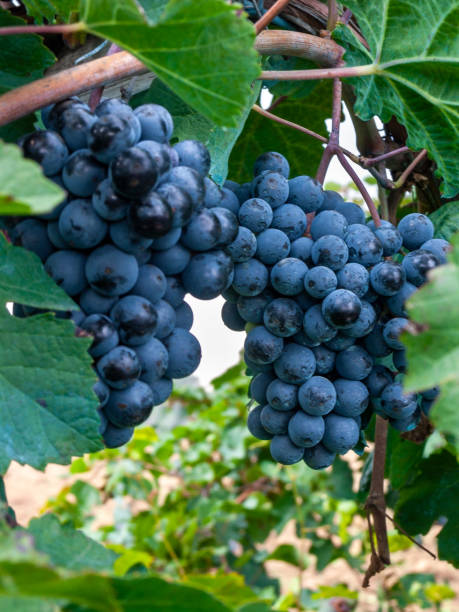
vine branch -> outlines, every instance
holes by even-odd
[[[74,23],[72,24],[59,24],[41,25],[27,24],[15,26],[0,27],[0,36],[27,34],[68,34],[83,31],[85,27],[83,23]]]
[[[372,199],[365,186],[352,167],[346,159],[343,153],[338,150],[337,153],[338,158],[342,166],[354,182],[359,190],[364,200],[367,205],[375,225],[377,228],[380,227],[381,223],[380,217],[377,209]]]
[[[395,189],[402,187],[406,181],[408,177],[412,171],[416,166],[427,154],[427,150],[423,149],[408,166],[403,172],[394,184]]]
[[[282,70],[262,71],[258,79],[261,80],[289,80],[293,81],[316,80],[328,78],[341,78],[367,76],[374,74],[376,69],[373,63],[361,66],[347,66],[332,68],[325,68],[302,70]]]
[[[390,564],[390,555],[387,532],[386,515],[386,506],[384,494],[384,480],[387,439],[388,422],[376,415],[375,440],[374,455],[370,491],[365,506],[369,528],[369,532],[371,548],[371,554],[370,563],[363,580],[363,587],[368,587],[371,577],[384,569],[386,565]],[[373,530],[376,537],[376,548],[374,544]]]
[[[279,15],[289,2],[291,0],[277,0],[273,6],[254,24],[257,35],[278,15]]]

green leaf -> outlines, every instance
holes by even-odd
[[[458,111],[459,97],[459,38],[455,29],[459,16],[459,5],[457,0],[369,0],[365,2],[351,0],[345,4],[354,14],[369,45],[369,51],[362,45],[347,27],[341,27],[336,30],[336,36],[347,51],[344,58],[348,66],[374,64],[374,75],[352,79],[357,96],[355,111],[365,121],[376,115],[387,122],[393,114],[406,127],[408,134],[407,145],[416,151],[425,147],[437,164],[439,176],[443,179],[443,189],[447,197],[454,196],[459,190],[459,115]]]
[[[435,237],[450,240],[453,234],[459,230],[459,201],[454,201],[452,202],[448,202],[432,213],[429,216],[435,227]]]
[[[34,34],[23,34],[15,36],[0,36],[0,95],[12,89],[19,87],[42,77],[45,70],[55,62],[55,56],[43,43],[41,37]],[[19,136],[33,130],[34,115],[32,114],[0,128],[0,138],[9,141],[16,141]],[[27,22],[0,8],[0,27],[23,25]]]
[[[29,523],[28,532],[33,535],[35,548],[48,556],[54,565],[71,570],[111,570],[117,557],[115,553],[94,540],[88,537],[82,532],[74,529],[69,525],[61,525],[57,517],[51,514],[47,514],[39,518],[35,518]]]
[[[78,10],[79,0],[23,0],[21,3],[25,5],[28,15],[34,18],[35,22],[40,23],[45,19],[50,23],[54,22],[57,16],[61,17],[66,22],[68,21],[71,13]]]
[[[156,24],[159,20],[163,13],[165,8],[170,0],[154,0],[152,3],[152,0],[137,0],[142,7],[148,20],[153,24]]]
[[[14,302],[38,308],[62,310],[77,310],[77,306],[69,296],[49,277],[37,255],[20,247],[12,246],[0,233],[0,301],[7,302]]]
[[[429,275],[430,281],[411,296],[406,305],[411,320],[423,326],[424,331],[412,335],[406,332],[402,334],[402,340],[407,349],[408,371],[404,381],[406,389],[412,391],[424,390],[440,384],[441,392],[432,409],[430,417],[437,429],[453,440],[459,452],[459,413],[456,408],[459,395],[459,233],[452,238],[453,251],[449,254],[449,263],[433,270]]]
[[[160,77],[168,86],[188,104],[218,125],[237,127],[252,95],[251,82],[260,74],[258,56],[253,46],[255,33],[252,25],[238,6],[231,5],[223,0],[208,0],[205,4],[187,0],[170,0],[155,25],[150,24],[134,0],[82,0],[82,19],[89,31],[101,37],[108,38],[133,54]]]
[[[239,606],[247,602],[252,602],[258,598],[253,590],[245,584],[244,577],[239,574],[233,573],[228,574],[206,575],[190,575],[185,578],[186,585],[195,587],[212,594],[229,607]]]
[[[17,215],[40,214],[48,212],[65,198],[65,192],[57,185],[44,176],[39,165],[34,161],[23,158],[20,149],[16,145],[0,142],[0,215]]]
[[[268,605],[264,603],[248,603],[250,604],[246,604],[241,607],[237,609],[237,612],[273,612],[273,609]]]
[[[309,136],[293,129],[279,124],[252,111],[249,116],[244,129],[234,148],[230,158],[229,171],[229,178],[239,182],[243,182],[252,180],[253,165],[257,157],[262,153],[268,151],[276,151],[284,155],[290,163],[290,172],[291,176],[306,174],[314,176],[321,158],[323,146],[320,142]],[[307,98],[299,99],[288,99],[279,104],[272,113],[304,126],[307,117],[307,127],[323,136],[327,136],[325,121],[331,114],[331,83],[324,81],[315,87]]]
[[[252,95],[243,114],[240,118],[238,126],[234,128],[228,128],[220,127],[193,109],[163,83],[159,79],[155,79],[148,90],[133,97],[130,101],[133,107],[152,102],[164,105],[172,115],[174,122],[174,130],[173,137],[179,140],[196,139],[204,143],[209,150],[211,157],[211,164],[210,175],[218,184],[222,185],[228,175],[228,160],[234,145],[243,128],[249,114],[252,105],[258,96],[260,88],[259,83],[254,86]]]
[[[0,350],[0,422],[0,474],[6,470],[11,460],[43,470],[48,463],[69,464],[72,457],[99,450],[103,448],[98,430],[97,398],[91,390],[96,378],[91,366],[92,361],[87,351],[91,339],[74,337],[75,328],[71,321],[55,319],[53,315],[43,315],[22,319],[6,315],[0,317],[0,335],[2,339]]]
[[[400,488],[415,478],[419,471],[419,464],[422,459],[423,449],[423,445],[415,443],[400,437],[400,433],[393,428],[389,428],[388,434],[387,451],[386,474],[390,480],[391,486],[396,489]]]
[[[420,463],[419,475],[408,485],[403,487],[400,491],[399,499],[395,508],[395,519],[410,535],[426,534],[436,520],[440,517],[446,517],[447,521],[438,536],[438,550],[440,558],[459,566],[459,516],[457,512],[457,501],[459,493],[459,472],[456,459],[448,452],[444,451],[439,454],[435,454]]]
[[[290,564],[296,567],[300,567],[304,564],[300,558],[300,554],[297,548],[290,544],[282,544],[278,546],[273,552],[269,554],[266,560],[276,560],[285,562]]]

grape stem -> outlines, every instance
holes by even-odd
[[[262,71],[258,79],[261,80],[284,80],[293,81],[314,80],[339,77],[340,78],[353,77],[368,76],[376,73],[377,67],[373,64],[358,66],[346,66],[331,68],[325,68],[302,70],[294,70]]]
[[[256,33],[258,34],[278,15],[279,15],[289,2],[291,0],[277,0],[265,14],[254,23]]]
[[[398,189],[404,185],[408,177],[413,170],[420,161],[427,156],[427,150],[423,149],[414,159],[403,172],[394,184],[393,188]]]
[[[328,0],[328,11],[327,26],[327,30],[330,34],[334,30],[337,24],[338,18],[338,12],[336,0]]]
[[[99,103],[101,99],[104,89],[104,85],[101,85],[92,91],[89,98],[88,104],[92,112]],[[106,57],[112,55],[121,51],[120,47],[113,43],[109,48]]]
[[[333,93],[332,116],[332,127],[328,143],[323,153],[316,176],[316,180],[323,184],[331,160],[335,154],[337,154],[340,149],[339,144],[339,135],[342,106],[342,84],[340,78],[335,78],[333,81]]]
[[[437,556],[431,551],[418,542],[416,539],[411,536],[397,523],[393,517],[391,517],[386,511],[385,515],[388,520],[392,522],[397,529],[399,531],[406,537],[414,544],[419,548],[429,554],[432,558],[436,560]]]
[[[379,163],[380,162],[406,152],[410,151],[409,147],[404,146],[374,157],[370,158],[360,156],[360,162],[363,167],[368,168]]]
[[[343,153],[338,150],[336,154],[342,166],[347,173],[354,182],[359,190],[364,200],[367,205],[373,220],[376,227],[377,228],[381,226],[381,222],[379,214],[377,209],[371,197],[363,183],[355,171],[346,159]]]
[[[0,28],[0,35],[8,35],[31,34],[33,33],[38,34],[68,34],[83,31],[85,27],[83,23],[76,23],[72,24],[40,25],[30,25],[28,24],[16,26],[9,26]]]
[[[386,504],[384,494],[384,479],[387,442],[388,422],[377,415],[376,417],[375,436],[375,442],[373,458],[373,467],[369,494],[365,506],[368,521],[371,550],[371,554],[370,563],[365,574],[363,582],[363,587],[368,587],[371,578],[384,569],[386,565],[390,564],[390,555],[387,532],[386,515]],[[376,548],[374,542],[373,531],[376,537]]]

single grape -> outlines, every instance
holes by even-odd
[[[106,99],[99,103],[95,109],[95,114],[99,117],[106,115],[114,114],[123,117],[129,124],[135,136],[135,141],[140,140],[141,134],[141,126],[139,121],[129,104],[123,100],[116,98],[109,98],[111,99]]]
[[[144,297],[153,304],[157,302],[164,297],[167,287],[167,281],[163,272],[157,267],[151,264],[147,264],[140,267],[139,269],[137,281],[132,290],[132,294]]]
[[[119,428],[109,422],[103,434],[103,438],[105,446],[111,449],[120,447],[129,442],[133,435],[134,431],[134,427],[129,427]]]
[[[84,105],[73,105],[63,110],[57,118],[56,127],[66,144],[68,148],[72,152],[79,149],[83,149],[88,147],[88,137],[91,127],[98,118]]]
[[[350,327],[358,320],[362,307],[360,299],[351,291],[344,289],[337,289],[326,296],[322,303],[322,313],[325,319],[329,324],[337,329],[345,329]]]
[[[273,438],[273,434],[269,433],[262,425],[260,416],[263,408],[263,406],[259,405],[251,409],[248,415],[247,424],[248,429],[251,434],[255,437],[260,440],[270,440]]]
[[[383,247],[383,254],[385,257],[393,255],[398,252],[402,246],[403,239],[399,231],[392,227],[380,227],[374,231],[375,234],[380,241]]]
[[[109,400],[104,410],[110,422],[119,427],[129,427],[136,426],[144,422],[150,416],[153,406],[154,399],[153,392],[147,384],[141,381],[135,381],[129,388],[111,392]]]
[[[161,143],[166,143],[171,138],[174,128],[172,116],[167,109],[162,106],[151,103],[138,106],[134,112],[140,123],[141,129],[141,136],[142,140],[154,140]]]
[[[55,252],[48,257],[44,265],[46,271],[61,288],[70,296],[74,296],[82,292],[86,285],[85,268],[85,264],[87,265],[86,257],[80,252],[69,250],[61,250]]]
[[[330,235],[334,235],[344,239],[347,233],[348,223],[344,216],[334,210],[327,210],[317,214],[312,221],[310,230],[312,239],[316,241],[323,236]]]
[[[368,267],[379,263],[383,256],[383,246],[378,238],[367,226],[359,224],[353,224],[348,227],[348,232],[345,241],[349,251],[349,262],[356,262]]]
[[[173,332],[166,338],[163,341],[169,353],[169,361],[168,368],[166,372],[166,376],[173,379],[186,377],[192,374],[197,368],[201,360],[201,348],[199,343],[195,336],[185,329],[179,328],[175,328]]]
[[[191,254],[189,250],[180,244],[177,244],[170,248],[162,251],[154,252],[151,257],[150,263],[162,270],[166,276],[171,276],[183,272],[187,267],[191,259]]]
[[[304,288],[304,278],[308,268],[304,262],[295,258],[288,257],[277,262],[273,267],[271,271],[270,278],[272,286],[282,295],[291,296],[298,295]]]
[[[253,174],[256,176],[266,171],[276,172],[282,175],[286,178],[288,178],[290,169],[287,159],[281,154],[277,152],[267,152],[260,155],[256,160],[254,164]]]
[[[253,362],[261,365],[273,363],[281,355],[284,345],[283,339],[274,335],[263,326],[258,326],[249,331],[245,340],[244,347],[245,352],[248,358]]]
[[[314,354],[316,361],[316,374],[323,375],[328,374],[333,371],[335,363],[336,355],[334,351],[328,348],[323,345],[318,345],[320,346],[312,347],[312,351]]]
[[[395,367],[398,371],[403,373],[406,371],[407,367],[407,363],[406,354],[405,350],[395,350],[393,353],[393,362]]]
[[[83,291],[79,297],[79,302],[81,307],[88,315],[95,314],[107,314],[111,309],[117,300],[117,297],[112,297],[104,296],[91,288],[88,288]]]
[[[274,362],[274,369],[277,375],[281,380],[290,384],[301,384],[305,382],[314,374],[316,366],[315,358],[313,352],[308,348],[291,342],[284,347],[280,355]]]
[[[288,182],[289,192],[287,201],[298,206],[306,213],[316,212],[322,205],[324,200],[324,193],[322,189],[322,185],[314,179],[306,175],[302,175],[291,179]]]
[[[263,324],[263,315],[265,307],[274,299],[274,294],[266,290],[256,296],[238,296],[237,305],[238,311],[240,315],[244,320],[244,321],[256,324]]]
[[[304,315],[303,326],[304,331],[310,340],[319,343],[329,341],[337,334],[337,330],[325,320],[323,315],[321,305],[317,304],[308,309]]]
[[[131,225],[124,220],[110,224],[109,232],[111,240],[116,247],[127,253],[137,256],[142,255],[149,248],[152,244],[153,240],[145,237],[136,232]]]
[[[86,261],[85,268],[86,277],[88,282],[93,289],[105,296],[118,296],[126,293],[131,290],[137,281],[139,268],[136,260],[134,256],[126,253],[110,245],[104,245],[91,252]]]
[[[416,291],[416,287],[411,283],[407,281],[403,285],[401,289],[394,295],[389,297],[386,301],[386,303],[391,313],[396,316],[407,316],[407,313],[405,309],[405,303],[412,294]]]
[[[182,279],[185,289],[192,295],[197,298],[206,300],[213,299],[221,294],[222,290],[226,288],[231,281],[233,270],[233,264],[228,256],[221,249],[204,253],[199,253],[193,256],[182,274]],[[246,264],[236,264],[239,266]]]
[[[234,277],[232,285],[236,292],[243,296],[255,296],[261,293],[266,287],[268,283],[268,269],[261,262],[253,258],[242,263],[234,264]]]
[[[331,413],[324,418],[325,424],[324,433],[322,443],[329,451],[340,454],[344,454],[356,445],[359,440],[359,427],[356,421],[352,418],[347,417]]]
[[[221,202],[222,198],[222,193],[220,188],[213,180],[208,177],[204,177],[204,187],[205,191],[204,200],[204,206],[208,208],[219,206]]]
[[[168,351],[162,342],[156,338],[152,337],[145,343],[135,347],[135,351],[139,360],[141,367],[141,372],[140,379],[150,385],[164,376],[168,366],[169,358]]]
[[[409,321],[405,318],[400,317],[396,317],[391,319],[385,324],[383,334],[384,339],[387,345],[394,350],[404,350],[404,345],[399,339],[400,335],[407,325]]]
[[[195,170],[186,166],[177,166],[172,168],[170,172],[166,176],[165,180],[161,182],[161,186],[167,182],[183,189],[191,198],[193,209],[196,210],[203,204],[205,191],[203,177]],[[220,201],[220,207],[222,204]]]
[[[418,213],[411,213],[402,218],[398,225],[398,229],[403,239],[403,243],[404,247],[411,251],[418,249],[425,242],[433,238],[434,232],[434,226],[430,219],[425,215]]]
[[[389,355],[392,351],[390,347],[386,343],[384,339],[383,333],[384,329],[384,324],[378,321],[375,326],[368,335],[364,338],[363,345],[368,352],[374,357],[384,357]]]
[[[219,244],[221,246],[226,246],[233,242],[237,235],[239,226],[237,218],[230,210],[220,207],[214,207],[212,211],[220,223],[221,229]]]
[[[169,182],[164,182],[156,190],[156,192],[169,206],[172,212],[172,228],[184,227],[191,218],[193,211],[193,202],[191,196],[184,188]]]
[[[345,379],[341,378],[334,381],[334,385],[336,392],[336,404],[334,408],[334,413],[347,417],[355,417],[363,413],[369,405],[369,392],[365,384],[359,381]]]
[[[58,133],[50,130],[36,131],[26,136],[23,140],[21,144],[25,158],[32,159],[41,165],[43,172],[46,176],[53,176],[60,172],[67,160],[69,153],[67,147],[62,138]]]
[[[312,416],[303,412],[299,411],[290,420],[288,426],[288,434],[293,443],[300,447],[306,448],[315,446],[317,444],[322,440],[325,428],[323,416]]]
[[[371,332],[377,321],[377,315],[372,305],[364,300],[361,300],[361,311],[356,321],[349,327],[342,330],[343,335],[355,338],[361,338],[368,335]]]
[[[329,451],[326,447],[319,443],[316,446],[304,449],[304,461],[308,467],[316,470],[323,469],[332,465],[336,457],[336,453]]]
[[[239,211],[240,206],[238,197],[230,190],[224,187],[221,190],[221,195],[222,197],[219,206],[227,209],[237,216]]]
[[[210,169],[211,161],[209,151],[203,143],[197,140],[183,140],[174,145],[174,149],[177,151],[179,158],[179,164],[185,166],[191,167],[204,176],[207,175]]]
[[[268,202],[260,198],[250,198],[241,205],[238,212],[238,216],[240,224],[257,234],[265,230],[270,226],[273,219],[273,211]]]
[[[181,303],[186,294],[186,291],[180,278],[172,276],[168,276],[170,277],[166,277],[167,285],[166,293],[163,295],[164,299],[170,303],[172,307],[177,308]]]
[[[99,407],[104,407],[108,401],[109,397],[110,391],[109,387],[99,379],[93,386],[93,390],[96,395],[99,402]]]
[[[255,255],[257,248],[257,238],[250,230],[243,226],[239,226],[237,232],[235,239],[225,247],[225,251],[231,258],[234,263],[242,263],[249,260]]]
[[[258,374],[258,376],[262,376],[269,377],[270,381],[265,392],[266,400],[271,407],[279,411],[290,411],[296,408],[298,397],[298,389],[296,385],[288,384],[277,378],[273,379],[269,375],[263,374]]]
[[[391,383],[384,388],[381,394],[381,409],[386,416],[396,419],[404,419],[412,415],[415,411],[417,406],[416,399],[416,395],[412,393],[405,394],[403,391],[403,385],[400,383]]]
[[[284,232],[291,242],[303,236],[307,226],[307,220],[306,215],[300,207],[293,204],[288,204],[288,203],[274,210],[271,226]]]
[[[413,414],[407,417],[403,418],[394,419],[390,418],[389,421],[392,427],[402,432],[411,431],[417,427],[421,417],[421,413],[422,405],[420,410],[418,407]]]
[[[260,416],[261,423],[265,430],[272,434],[286,434],[288,430],[289,422],[295,413],[295,410],[287,411],[279,411],[274,409],[267,403],[262,409]]]
[[[87,145],[94,157],[103,163],[107,164],[125,149],[134,145],[137,140],[135,132],[126,118],[118,114],[107,114],[98,118],[90,127],[87,137]]]
[[[185,329],[189,331],[193,325],[194,319],[193,312],[191,308],[188,303],[182,302],[179,306],[175,308],[176,318],[176,327]]]
[[[63,210],[59,218],[59,230],[61,235],[64,240],[70,247],[80,249],[91,249],[101,242],[104,238],[107,232],[107,223],[99,217],[89,201],[81,199],[70,201]]]
[[[90,197],[96,189],[99,183],[105,179],[106,171],[105,166],[93,157],[89,149],[81,149],[72,153],[68,158],[63,168],[62,174],[62,178],[65,188],[77,196],[82,197]]]
[[[366,268],[362,265],[358,263],[348,263],[341,269],[337,273],[338,288],[341,288],[349,290],[356,294],[360,298],[364,297],[369,288],[369,274]]]
[[[385,261],[379,263],[372,268],[370,274],[370,282],[374,291],[379,294],[385,296],[391,296],[396,294],[402,287],[406,279],[405,269],[400,264],[390,261]]]
[[[167,233],[160,237],[155,238],[153,244],[152,242],[151,249],[154,251],[159,251],[168,249],[176,245],[179,241],[183,232],[181,227],[170,229]]]
[[[348,248],[345,242],[337,236],[331,235],[325,235],[315,241],[311,251],[311,257],[315,265],[321,265],[329,268],[336,272],[337,271],[344,267],[348,260],[349,254]]]
[[[375,398],[379,397],[386,386],[393,382],[393,377],[389,369],[382,365],[376,364],[372,369],[367,378],[363,381],[369,391],[370,397]]]
[[[430,251],[419,249],[407,254],[404,258],[402,263],[406,276],[407,281],[418,287],[424,284],[427,280],[427,275],[430,270],[436,267],[440,264],[440,261],[435,254]]]
[[[118,333],[111,319],[103,314],[91,314],[83,320],[80,325],[82,329],[89,333],[94,339],[88,351],[91,356],[96,358],[100,357],[114,348],[118,345],[119,339]]]
[[[421,245],[420,249],[428,251],[434,254],[437,258],[439,262],[439,265],[447,263],[447,256],[451,249],[451,245],[447,240],[433,238],[433,239],[428,240]]]
[[[66,244],[56,240],[50,240],[51,236],[46,224],[36,219],[26,219],[15,225],[14,240],[14,244],[34,252],[44,263],[54,251],[53,245],[59,248],[67,248]]]
[[[97,370],[102,379],[106,384],[115,389],[125,389],[133,384],[139,378],[141,371],[141,366],[135,351],[131,348],[120,345],[111,350],[100,358],[97,364]]]
[[[342,332],[338,332],[334,337],[324,343],[324,345],[327,349],[338,352],[346,349],[355,344],[355,339],[349,336],[345,336]],[[330,325],[330,329],[333,329]]]
[[[273,228],[269,228],[259,233],[256,239],[256,258],[266,265],[272,265],[285,258],[289,255],[290,249],[290,242],[286,234],[281,230]]]
[[[299,462],[304,457],[304,448],[296,446],[290,439],[288,435],[275,435],[272,439],[270,445],[270,452],[273,459],[283,465],[291,465]]]
[[[302,236],[291,243],[290,255],[295,258],[300,259],[306,263],[310,263],[311,252],[313,244],[314,244],[312,239]]]
[[[118,195],[114,190],[110,179],[104,179],[97,187],[92,196],[92,205],[99,216],[108,221],[118,221],[125,218],[129,204],[129,201]]]
[[[373,358],[361,346],[354,345],[338,353],[336,359],[336,370],[341,377],[352,380],[363,380],[369,375],[373,367]]]
[[[252,192],[254,197],[258,197],[263,199],[270,204],[273,209],[283,205],[287,200],[289,193],[289,182],[283,175],[276,172],[267,171],[255,177],[252,182]]]
[[[365,224],[365,214],[362,208],[358,205],[353,202],[347,201],[337,201],[334,210],[343,215],[349,224]]]
[[[120,299],[111,310],[110,315],[114,323],[119,329],[120,338],[122,343],[131,346],[137,346],[143,344],[148,341],[158,328],[158,318],[157,305],[154,305],[146,299],[140,296],[132,295],[128,295]]]
[[[221,240],[222,234],[222,227],[219,219],[213,209],[205,208],[192,217],[190,222],[184,228],[182,238],[183,245],[191,250],[198,251],[207,251],[217,246]]]
[[[159,405],[163,403],[168,399],[172,392],[173,384],[169,378],[164,377],[156,381],[155,381],[150,385],[153,392],[155,406]]]
[[[286,298],[279,298],[269,302],[265,308],[263,315],[263,321],[266,328],[272,333],[277,336],[284,337],[289,337],[301,330],[303,322],[303,312],[299,305],[293,300]]]
[[[136,202],[131,205],[128,211],[128,219],[134,231],[143,236],[152,239],[163,236],[169,232],[172,228],[172,210],[167,202],[156,192],[150,192],[141,200]]]
[[[110,176],[117,193],[127,198],[139,198],[147,194],[156,184],[158,176],[158,168],[153,158],[144,149],[134,146],[124,150],[115,157],[110,163]]]
[[[343,197],[337,192],[332,190],[325,190],[323,193],[323,201],[320,207],[317,212],[321,212],[325,210],[335,210],[340,203],[341,205],[344,201]]]
[[[317,416],[322,416],[328,414],[334,407],[336,403],[336,392],[332,382],[322,376],[314,376],[298,388],[298,400],[303,411],[310,415]]]
[[[337,278],[335,274],[331,269],[324,266],[315,266],[307,271],[304,278],[304,286],[306,291],[313,297],[318,299],[322,299],[337,288]]]
[[[249,386],[248,394],[250,398],[254,400],[259,404],[264,405],[268,403],[267,394],[267,390],[270,384],[275,380],[271,374],[265,373],[259,373],[251,379]]]

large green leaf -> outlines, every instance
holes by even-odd
[[[35,548],[48,556],[53,565],[72,570],[111,570],[117,557],[115,553],[94,540],[88,537],[81,531],[75,529],[68,525],[61,525],[57,517],[51,514],[47,514],[39,518],[35,518],[29,523],[28,532],[33,535]]]
[[[207,0],[204,4],[188,0],[170,0],[156,24],[151,24],[134,0],[82,0],[81,8],[82,20],[90,32],[111,40],[132,53],[159,76],[168,86],[190,105],[218,125],[236,127],[252,95],[251,84],[260,72],[258,57],[253,47],[255,31],[252,25],[238,7],[221,0]]]
[[[57,16],[61,20],[68,21],[70,15],[73,11],[77,11],[79,6],[79,0],[22,0],[22,4],[26,7],[27,13],[38,23],[42,23],[45,18],[51,24]]]
[[[323,146],[320,142],[305,134],[270,120],[252,110],[244,129],[234,148],[230,158],[229,171],[229,178],[239,182],[249,181],[253,178],[252,172],[255,159],[262,153],[268,151],[276,151],[285,155],[290,164],[291,176],[306,174],[314,176],[321,158]],[[331,116],[331,82],[322,82],[316,86],[306,98],[300,99],[289,98],[278,105],[272,112],[276,115],[304,126],[326,137],[325,119]]]
[[[393,114],[406,127],[408,134],[407,144],[414,150],[426,148],[438,166],[438,171],[444,182],[443,187],[446,196],[451,197],[459,191],[459,70],[459,37],[456,32],[459,16],[459,0],[366,0],[350,0],[345,4],[355,15],[369,46],[369,51],[360,43],[347,27],[340,27],[335,35],[347,51],[344,58],[348,65],[374,64],[374,75],[353,79],[357,97],[355,111],[365,121],[376,115],[386,122]]]
[[[164,105],[172,115],[174,122],[174,132],[173,137],[179,140],[190,139],[197,139],[204,143],[209,150],[211,157],[211,164],[210,175],[220,186],[225,180],[228,173],[228,160],[234,145],[244,126],[252,105],[258,96],[260,84],[254,86],[252,96],[240,119],[237,127],[231,128],[220,127],[193,109],[159,80],[155,79],[149,89],[133,97],[130,103],[135,107],[139,105],[151,102]]]
[[[0,95],[10,90],[42,77],[45,70],[54,63],[56,58],[53,54],[43,43],[41,38],[34,34],[13,36],[0,36]],[[0,138],[9,141],[14,141],[23,134],[33,130],[34,115],[32,114],[0,128]],[[26,21],[12,15],[6,11],[0,8],[0,27],[24,25]]]
[[[453,234],[459,230],[459,201],[453,201],[445,204],[429,215],[430,218],[434,224],[435,228],[435,237],[450,240]]]
[[[431,411],[430,418],[439,430],[454,441],[459,452],[459,412],[456,407],[459,397],[459,233],[452,238],[453,250],[449,257],[449,263],[437,268],[430,273],[430,282],[413,294],[406,306],[411,319],[422,326],[423,331],[414,334],[404,333],[402,339],[407,349],[408,369],[404,384],[408,390],[423,390],[437,385],[441,385],[441,392]]]
[[[457,511],[457,501],[459,494],[459,472],[456,458],[446,451],[430,456],[419,464],[419,475],[409,484],[401,489],[399,493],[399,499],[395,508],[395,520],[410,534],[426,534],[437,519],[446,516],[447,520],[438,537],[438,552],[440,558],[459,566],[459,515]]]
[[[65,192],[57,185],[44,176],[37,162],[23,158],[20,149],[16,145],[3,143],[0,139],[0,215],[18,215],[39,214],[48,212],[65,198]]]
[[[73,456],[77,456],[104,448],[98,430],[97,398],[91,389],[97,378],[91,367],[92,360],[87,352],[91,339],[74,337],[74,326],[71,321],[55,319],[53,315],[42,315],[21,319],[5,314],[0,317],[0,414],[0,473],[5,472],[11,460],[43,470],[49,462],[64,464],[70,463]]]
[[[156,24],[159,20],[164,11],[165,8],[170,0],[137,0],[142,7],[148,19],[152,24]]]
[[[35,254],[22,248],[12,246],[0,233],[0,302],[15,302],[33,307],[57,310],[74,310],[78,308],[71,298],[51,279],[45,271],[41,262]]]

